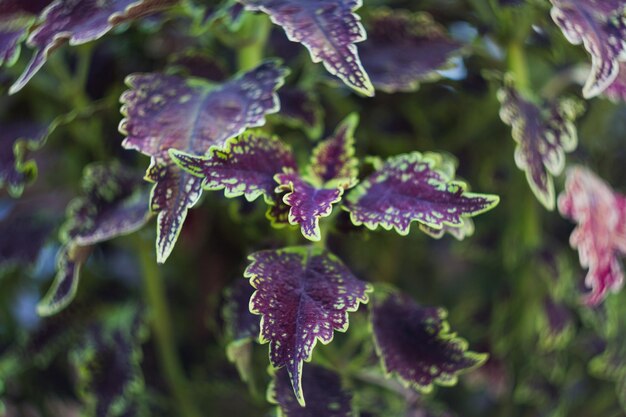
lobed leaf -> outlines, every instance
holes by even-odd
[[[269,388],[268,397],[271,402],[279,405],[282,416],[289,417],[353,417],[354,413],[351,406],[352,394],[343,389],[339,375],[320,366],[310,365],[302,378],[302,386],[309,400],[306,407],[302,407],[294,395],[288,371],[283,368],[277,371]]]
[[[301,405],[305,404],[302,383],[302,363],[310,359],[315,345],[318,340],[325,344],[332,340],[334,330],[346,331],[348,327],[348,312],[356,311],[360,303],[366,303],[368,299],[367,293],[372,290],[369,284],[358,280],[338,258],[322,248],[316,247],[290,247],[278,250],[268,250],[257,252],[249,256],[251,262],[244,273],[245,277],[250,278],[250,283],[256,290],[250,301],[250,309],[253,313],[262,315],[261,322],[261,343],[270,343],[270,361],[275,368],[286,367],[296,398]]]
[[[29,35],[27,45],[35,49],[32,59],[22,74],[10,88],[9,93],[14,94],[23,88],[28,82],[41,68],[52,53],[67,42],[71,45],[80,45],[97,39],[103,36],[116,26],[163,9],[177,2],[176,0],[54,0],[41,14],[42,23]]]
[[[626,48],[626,18],[623,14],[626,10],[626,4],[620,0],[599,1],[591,0],[551,0],[552,5],[551,14],[552,18],[569,42],[575,45],[582,44],[591,56],[591,71],[583,88],[583,97],[591,98],[605,91],[616,78],[619,72],[620,62]]]
[[[288,71],[274,61],[267,61],[255,68],[221,84],[211,84],[203,80],[158,74],[135,74],[127,77],[127,83],[131,88],[121,96],[122,112],[126,118],[120,123],[120,131],[127,136],[123,143],[124,148],[137,150],[153,158],[145,178],[155,183],[151,198],[151,210],[158,213],[157,226],[157,261],[163,263],[171,253],[189,209],[196,204],[201,195],[202,180],[182,170],[172,162],[167,150],[176,149],[188,154],[205,155],[213,150],[223,148],[229,138],[239,135],[247,128],[264,125],[266,114],[277,112],[279,105],[275,90],[281,86]]]
[[[321,233],[319,225],[319,219],[330,215],[332,211],[332,205],[340,201],[343,194],[343,189],[341,186],[319,187],[314,186],[305,181],[300,175],[293,170],[287,169],[282,173],[278,174],[274,177],[278,184],[277,191],[287,191],[283,198],[283,202],[290,207],[288,218],[290,224],[296,224],[300,225],[303,236],[312,241],[319,241],[321,238]]]
[[[596,305],[603,301],[609,292],[618,292],[623,285],[623,272],[618,256],[626,252],[626,198],[622,195],[615,192],[603,181],[589,170],[580,166],[575,166],[567,171],[565,190],[559,195],[558,206],[560,214],[578,223],[570,237],[571,246],[578,249],[579,257],[581,266],[589,269],[585,279],[585,284],[592,291],[584,296],[584,303],[590,306]]]
[[[468,345],[464,339],[457,337],[455,333],[450,333],[448,324],[445,320],[447,313],[443,308],[427,307],[420,306],[407,297],[399,294],[394,294],[387,297],[383,302],[375,303],[371,311],[371,317],[377,352],[381,359],[383,367],[388,374],[396,373],[404,384],[424,392],[430,392],[434,384],[449,386],[456,384],[458,374],[470,370],[483,364],[488,355],[467,351]]]
[[[77,289],[81,268],[91,252],[92,245],[123,235],[133,233],[145,225],[151,217],[147,204],[148,190],[144,187],[140,177],[119,165],[92,164],[85,169],[82,183],[83,195],[72,200],[68,206],[67,219],[61,230],[61,239],[64,244],[57,257],[57,273],[53,284],[36,309],[40,315],[53,315],[68,305],[74,297]]]
[[[466,191],[467,185],[463,182],[454,180],[454,165],[440,154],[414,152],[389,158],[386,162],[378,164],[376,171],[364,180],[348,194],[344,208],[349,211],[352,222],[356,225],[363,225],[374,231],[379,225],[388,230],[394,229],[401,235],[408,235],[411,222],[416,221],[432,230],[440,230],[446,226],[459,228],[464,226],[464,218],[471,217],[492,209],[499,203],[499,197],[494,195],[470,193]]]
[[[46,139],[49,132],[47,127],[35,123],[19,122],[11,122],[0,127],[0,189],[5,187],[11,196],[18,197],[22,194],[24,188],[29,182],[33,181],[37,174],[37,167],[34,161],[26,159],[26,153],[30,150],[35,150],[42,146]]]
[[[533,192],[539,201],[549,210],[553,210],[555,205],[555,195],[553,177],[561,174],[565,166],[565,153],[572,152],[576,148],[578,139],[574,120],[582,111],[583,107],[581,103],[576,100],[569,99],[538,105],[524,98],[515,88],[511,80],[507,79],[504,86],[498,91],[498,98],[501,104],[500,115],[502,121],[512,127],[512,136],[517,144],[514,156],[516,164],[521,170],[525,171],[527,180]]]
[[[264,196],[266,201],[271,202],[273,198],[275,186],[274,175],[286,168],[296,168],[295,158],[290,148],[277,138],[268,136],[261,132],[244,133],[244,134],[228,141],[223,150],[215,150],[208,156],[196,156],[172,149],[170,155],[173,161],[185,171],[195,176],[202,178],[202,188],[206,190],[217,190],[224,189],[225,197],[234,197],[243,196],[249,201],[253,201],[260,196]]]
[[[366,39],[366,34],[358,16],[353,12],[361,6],[360,0],[321,0],[313,2],[298,0],[239,0],[248,11],[260,11],[268,14],[273,22],[283,28],[289,40],[301,43],[308,49],[313,63],[322,62],[325,68],[332,74],[340,78],[346,85],[366,96],[374,96],[374,89],[360,61],[357,49],[355,44]]]
[[[358,160],[355,156],[354,139],[354,133],[358,124],[358,114],[354,113],[344,119],[329,138],[319,143],[313,151],[308,169],[308,177],[313,182],[319,184],[338,184],[341,188],[346,189],[351,187],[356,184],[358,173]]]
[[[368,21],[368,38],[361,47],[361,55],[363,64],[376,88],[389,93],[414,91],[418,89],[421,82],[438,80],[440,76],[436,71],[447,66],[452,58],[460,53],[462,45],[452,39],[446,34],[445,29],[435,22],[429,14],[421,12],[413,13],[406,10],[393,10],[384,8],[374,10]]]

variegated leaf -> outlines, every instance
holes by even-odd
[[[318,340],[325,344],[332,340],[334,330],[346,331],[348,327],[348,312],[356,311],[360,303],[366,303],[371,286],[357,279],[337,257],[319,247],[291,247],[278,250],[268,250],[257,252],[249,256],[251,262],[244,274],[256,290],[250,301],[250,308],[253,313],[262,315],[261,322],[261,342],[270,342],[270,361],[275,368],[286,367],[298,402],[303,406],[305,397],[302,384],[302,363],[310,359],[315,345]]]
[[[358,16],[353,12],[361,6],[360,0],[320,0],[313,2],[309,2],[301,0],[238,0],[245,5],[246,10],[253,11],[261,11],[269,15],[272,21],[283,28],[288,38],[292,41],[301,43],[308,49],[313,62],[322,62],[327,70],[341,79],[345,84],[364,95],[369,96],[374,96],[374,89],[360,61],[356,44],[366,39],[366,34]]]
[[[574,99],[567,99],[556,102],[536,104],[522,96],[520,92],[516,90],[511,79],[507,79],[504,86],[498,91],[498,98],[501,104],[500,116],[504,123],[512,127],[512,135],[517,145],[515,151],[514,157],[517,167],[526,172],[526,177],[531,189],[539,201],[549,210],[553,210],[555,205],[555,195],[553,177],[561,174],[565,166],[565,153],[572,152],[577,146],[577,132],[574,120],[582,112],[583,106],[580,102]]]
[[[164,263],[173,248],[189,209],[195,205],[201,194],[202,179],[183,171],[173,163],[168,153],[169,149],[176,149],[193,155],[207,155],[211,150],[224,148],[227,140],[243,132],[246,128],[263,125],[267,114],[278,111],[279,105],[275,90],[281,86],[288,71],[274,61],[267,61],[257,67],[222,84],[212,84],[199,79],[188,79],[160,74],[135,74],[128,77],[127,82],[131,88],[122,95],[122,113],[127,117],[120,123],[120,131],[128,136],[123,143],[124,148],[137,150],[153,158],[145,178],[155,183],[151,200],[151,210],[158,212],[157,235],[157,261]]]

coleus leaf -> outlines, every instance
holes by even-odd
[[[374,231],[379,225],[388,230],[394,229],[401,235],[408,235],[411,222],[416,221],[432,230],[441,230],[444,226],[463,227],[465,218],[477,215],[493,208],[499,203],[499,197],[494,195],[470,193],[466,191],[467,185],[460,181],[454,180],[454,167],[441,154],[413,152],[392,157],[385,162],[377,161],[377,170],[364,180],[348,194],[344,208],[349,211],[352,222],[356,225],[363,225]]]
[[[302,378],[302,388],[307,394],[308,402],[306,407],[302,407],[294,395],[289,373],[286,369],[279,369],[275,374],[274,379],[268,390],[268,397],[271,402],[279,405],[282,415],[286,417],[353,417],[354,415],[351,403],[352,395],[342,387],[340,376],[332,371],[316,365],[310,365]]]
[[[581,266],[589,269],[584,282],[592,291],[584,296],[584,303],[590,306],[599,304],[607,295],[609,291],[616,292],[622,288],[624,278],[621,265],[617,256],[626,253],[626,198],[622,195],[615,192],[603,181],[592,172],[584,167],[578,166],[568,169],[565,189],[560,195],[558,201],[559,210],[562,215],[573,220],[578,224],[570,236],[570,243],[572,247],[578,249]]]
[[[71,201],[67,211],[67,219],[61,230],[61,239],[64,245],[59,252],[57,263],[57,274],[51,287],[36,309],[40,315],[49,315],[57,313],[71,302],[76,292],[81,268],[91,252],[92,245],[123,235],[132,233],[144,226],[151,217],[148,207],[148,191],[140,177],[133,172],[118,165],[93,164],[85,168],[82,185],[83,195]]]
[[[3,0],[0,4],[0,66],[5,65],[9,66],[13,65],[19,56],[21,42],[26,38],[29,29],[42,9],[46,7],[50,0]]]
[[[170,152],[172,160],[187,172],[202,179],[202,188],[206,190],[217,190],[224,189],[225,197],[234,197],[243,196],[249,201],[253,201],[261,195],[271,205],[275,186],[274,175],[286,168],[291,169],[296,167],[295,158],[290,148],[277,138],[265,134],[261,132],[247,132],[239,136],[227,141],[224,149],[212,151],[209,156],[197,156],[173,149]]]
[[[22,89],[28,82],[45,63],[50,54],[67,42],[71,45],[80,45],[97,39],[103,36],[113,28],[121,24],[163,9],[177,2],[177,0],[109,0],[105,1],[95,0],[55,0],[41,14],[42,23],[28,36],[27,45],[35,49],[32,59],[22,74],[10,88],[9,93],[13,94]]]
[[[299,224],[303,236],[312,241],[318,241],[322,238],[319,223],[319,218],[331,215],[333,204],[341,200],[343,193],[343,188],[338,186],[327,188],[319,188],[308,183],[296,172],[292,170],[285,170],[285,172],[278,174],[274,177],[278,184],[277,191],[287,191],[283,198],[283,202],[290,207],[288,216],[289,224]]]
[[[443,308],[429,307],[422,307],[407,297],[399,294],[392,294],[383,301],[375,303],[371,311],[371,317],[376,348],[386,372],[390,374],[395,373],[405,385],[426,392],[432,391],[433,384],[448,386],[456,384],[458,374],[482,365],[487,358],[487,354],[483,354],[467,351],[468,344],[464,339],[457,337],[455,333],[450,333],[448,324],[445,320],[447,313]]]
[[[226,296],[226,300],[223,311],[226,334],[228,342],[226,349],[227,356],[230,361],[235,364],[242,380],[247,381],[250,379],[251,345],[252,340],[258,339],[260,332],[260,320],[258,316],[251,313],[249,309],[249,301],[255,289],[244,280],[237,280],[227,291]]]
[[[360,0],[321,0],[314,2],[310,2],[299,0],[240,0],[245,6],[246,10],[263,12],[269,15],[272,21],[283,28],[289,40],[303,44],[309,51],[313,62],[322,62],[328,72],[340,78],[346,85],[366,96],[374,96],[374,89],[360,61],[356,44],[366,39],[366,34],[358,16],[353,12],[361,6]]]
[[[15,122],[2,125],[0,131],[0,188],[5,187],[11,196],[18,197],[22,194],[24,187],[36,177],[37,171],[37,167],[34,161],[26,159],[26,153],[30,150],[35,150],[42,146],[47,137],[49,132],[47,127],[35,123],[19,122]]]
[[[548,350],[561,349],[568,343],[572,337],[574,330],[573,316],[567,307],[561,303],[554,300],[550,297],[545,297],[543,303],[542,308],[543,316],[539,323],[540,338],[539,342],[542,348]]]
[[[583,45],[592,58],[591,71],[583,88],[583,96],[588,99],[603,92],[617,77],[619,70],[619,63],[626,48],[626,30],[624,13],[626,5],[622,0],[601,1],[551,0],[552,5],[551,14],[553,20],[559,27],[568,41],[575,45]]]
[[[565,153],[575,150],[578,138],[574,120],[582,112],[583,106],[578,100],[567,99],[556,102],[536,104],[525,98],[520,92],[516,90],[511,79],[507,78],[504,86],[498,91],[498,98],[501,104],[500,115],[502,121],[512,127],[512,136],[516,143],[515,158],[516,165],[526,173],[526,177],[531,189],[539,201],[549,210],[553,210],[555,205],[555,195],[553,177],[561,174],[565,166]]]
[[[312,138],[317,138],[321,135],[323,126],[323,109],[317,97],[313,92],[295,87],[283,87],[278,94],[281,103],[281,107],[280,111],[277,115],[279,119],[289,126],[300,127]]]
[[[83,340],[71,353],[70,358],[77,371],[77,380],[78,390],[86,404],[87,414],[99,417],[119,417],[138,414],[127,414],[139,406],[139,396],[142,392],[144,383],[141,367],[142,352],[141,343],[146,339],[147,329],[140,309],[128,305],[109,312],[110,316],[88,327]]]
[[[276,192],[286,192],[283,198],[283,202],[291,207],[288,215],[289,224],[300,225],[303,236],[312,241],[319,241],[321,237],[319,219],[330,215],[332,211],[332,205],[340,200],[345,190],[354,186],[357,181],[358,172],[357,167],[358,161],[354,156],[354,132],[358,123],[358,118],[355,113],[347,117],[337,128],[331,136],[318,144],[313,153],[305,175],[301,176],[293,169],[287,168],[274,177],[278,185]]]
[[[278,250],[268,250],[257,252],[249,256],[251,262],[244,273],[245,277],[250,278],[250,283],[256,290],[250,301],[250,309],[253,313],[262,315],[261,322],[261,343],[270,343],[270,361],[275,368],[286,367],[298,402],[304,406],[304,395],[302,387],[302,364],[311,358],[313,348],[318,340],[325,344],[332,340],[334,330],[346,331],[348,327],[348,312],[357,311],[359,304],[368,302],[369,284],[358,280],[336,256],[319,247],[290,247]]]
[[[392,10],[384,8],[373,11],[368,20],[368,38],[361,47],[361,55],[363,64],[376,88],[389,93],[414,91],[418,89],[420,82],[437,80],[441,77],[436,70],[445,68],[452,58],[460,52],[462,45],[448,37],[444,28],[437,24],[429,14],[421,12],[416,14],[405,10]]]
[[[126,117],[120,124],[120,131],[127,136],[123,143],[124,148],[137,150],[151,157],[151,163],[145,178],[155,183],[151,198],[151,210],[158,212],[157,229],[157,261],[163,263],[171,253],[189,208],[193,207],[201,196],[201,179],[183,171],[172,162],[168,153],[168,149],[176,149],[189,154],[204,155],[225,146],[228,139],[241,133],[247,128],[265,124],[265,115],[278,111],[279,105],[275,90],[281,86],[288,71],[274,61],[267,61],[257,67],[222,84],[211,84],[203,80],[158,74],[135,74],[128,77],[126,81],[131,88],[121,96],[122,112]]]

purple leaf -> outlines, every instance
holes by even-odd
[[[275,193],[274,198],[271,203],[268,207],[266,214],[266,218],[270,221],[271,225],[276,228],[281,228],[290,224],[289,221],[289,214],[291,207],[284,202],[284,197],[286,193],[278,191],[280,192]]]
[[[332,184],[336,184],[345,190],[355,185],[358,177],[358,161],[355,156],[354,141],[354,135],[358,122],[358,114],[351,114],[337,127],[335,131],[330,137],[323,141],[314,149],[309,166],[307,178],[312,180],[313,183],[328,185]]]
[[[332,340],[334,330],[346,331],[348,327],[348,312],[356,311],[360,303],[366,303],[368,299],[367,292],[371,291],[369,284],[358,280],[336,256],[318,247],[292,247],[284,249],[260,251],[249,256],[251,262],[244,274],[256,290],[250,301],[250,308],[253,313],[262,315],[261,324],[261,343],[270,342],[270,361],[275,368],[286,367],[298,402],[304,406],[304,400],[301,379],[303,361],[308,361],[311,357],[314,346],[318,340],[325,344]]]
[[[299,127],[303,128],[310,138],[317,138],[321,135],[323,127],[323,116],[324,112],[316,95],[310,91],[292,87],[285,87],[280,90],[278,94],[281,103],[281,107],[280,111],[277,115],[281,121],[290,126]]]
[[[626,3],[622,0],[599,1],[595,0],[551,0],[553,6],[551,10],[552,19],[559,27],[568,41],[575,45],[583,45],[592,58],[591,71],[583,89],[583,96],[588,99],[603,92],[617,77],[619,70],[619,62],[626,48],[625,40],[626,30],[624,12],[626,8]]]
[[[148,205],[148,191],[143,182],[141,177],[119,165],[92,164],[85,169],[82,183],[83,195],[74,199],[68,206],[66,223],[62,226],[61,236],[64,244],[58,255],[56,278],[48,292],[40,302],[37,308],[40,315],[53,315],[68,305],[75,296],[81,267],[87,259],[91,251],[92,245],[123,235],[132,233],[144,226],[151,217]]]
[[[372,321],[375,343],[384,368],[387,373],[396,373],[404,384],[424,392],[432,391],[433,384],[448,386],[456,384],[458,374],[479,366],[485,362],[487,355],[467,351],[467,342],[449,331],[449,326],[445,319],[448,313],[442,308],[420,306],[407,297],[394,293],[381,303],[375,303],[372,309]]]
[[[319,225],[319,218],[330,216],[333,204],[340,201],[343,194],[343,188],[339,186],[324,188],[319,188],[308,183],[297,173],[293,170],[286,169],[283,173],[276,174],[275,179],[278,184],[277,191],[287,191],[283,198],[284,203],[291,207],[289,211],[288,219],[290,224],[300,224],[302,235],[311,241],[319,241],[321,238],[321,233]]]
[[[511,79],[507,79],[504,86],[498,91],[498,98],[501,104],[500,117],[505,123],[512,127],[512,135],[517,145],[515,151],[514,157],[517,167],[526,172],[526,177],[531,189],[539,201],[549,210],[553,210],[555,205],[555,194],[552,176],[557,176],[561,174],[565,166],[565,153],[575,150],[577,143],[577,133],[574,120],[583,111],[583,106],[579,101],[571,99],[562,100],[558,102],[536,104],[524,98],[514,87]]]
[[[14,197],[18,197],[22,194],[24,187],[36,177],[37,171],[37,167],[34,161],[26,159],[26,153],[30,150],[35,150],[41,147],[45,141],[49,133],[47,127],[31,122],[12,122],[14,123],[5,124],[0,127],[0,188],[6,187],[10,195]]]
[[[444,28],[435,22],[428,13],[414,13],[404,10],[392,10],[384,8],[376,10],[369,19],[368,30],[368,38],[361,47],[362,62],[376,88],[389,93],[414,91],[418,89],[420,82],[436,80],[441,77],[435,70],[442,69],[448,65],[452,57],[460,53],[462,45],[448,37]]]
[[[578,249],[581,266],[589,269],[584,282],[592,291],[583,298],[586,305],[593,306],[602,302],[609,292],[617,292],[622,288],[624,279],[621,265],[618,256],[626,253],[626,197],[613,191],[608,185],[589,170],[579,166],[568,169],[565,189],[560,195],[558,201],[559,212],[565,217],[570,218],[578,224],[570,236],[570,246]]]
[[[350,212],[352,222],[356,225],[363,225],[374,231],[379,225],[388,230],[394,229],[401,235],[408,235],[411,222],[415,221],[432,229],[440,230],[445,226],[456,227],[463,227],[465,218],[477,215],[493,208],[499,203],[499,197],[494,195],[470,193],[466,191],[467,185],[460,181],[454,180],[454,167],[441,154],[413,152],[389,158],[386,162],[378,164],[376,171],[364,180],[348,194],[345,209]]]
[[[36,49],[30,63],[17,81],[11,87],[8,93],[13,94],[21,90],[43,65],[51,53],[67,42],[71,45],[80,45],[100,38],[116,26],[162,9],[176,2],[178,0],[110,0],[106,1],[96,0],[56,0],[44,10],[41,16],[43,22],[30,35],[26,44]]]
[[[327,70],[341,79],[345,84],[364,95],[369,96],[374,96],[374,89],[361,63],[355,44],[366,39],[366,34],[358,16],[353,12],[361,6],[360,0],[320,0],[313,2],[298,0],[240,0],[248,11],[261,11],[269,15],[272,21],[283,28],[289,40],[303,44],[309,51],[313,63],[322,62]]]
[[[0,66],[5,65],[9,66],[13,65],[19,56],[21,42],[26,38],[27,33],[31,26],[36,20],[37,15],[46,7],[50,0],[3,0],[0,4]]]
[[[294,395],[288,371],[284,369],[278,370],[270,387],[268,395],[270,401],[279,405],[282,415],[286,417],[353,417],[354,413],[351,406],[352,394],[343,389],[339,375],[334,372],[315,365],[309,365],[302,378],[302,389],[307,392],[308,403],[306,407],[302,407]]]
[[[626,63],[619,63],[619,72],[617,76],[613,82],[603,91],[602,95],[606,97],[615,102],[626,101]]]
[[[185,171],[195,176],[202,178],[202,188],[206,190],[217,190],[224,189],[225,197],[233,197],[244,196],[248,201],[252,201],[262,195],[269,204],[273,201],[275,185],[274,176],[285,168],[296,168],[295,158],[290,148],[277,138],[269,136],[261,132],[250,132],[229,140],[223,150],[214,150],[208,157],[196,156],[175,150],[170,150],[170,155],[173,161]]]
[[[551,350],[563,348],[569,342],[572,337],[574,329],[573,316],[566,306],[554,300],[550,297],[545,297],[543,303],[543,320],[539,320],[540,342],[541,347],[547,350]]]
[[[140,397],[144,389],[144,381],[141,367],[142,351],[141,346],[148,334],[147,327],[141,309],[126,304],[107,311],[107,315],[87,328],[80,343],[70,353],[70,360],[76,371],[77,389],[84,403],[84,412],[96,417],[123,416],[136,416],[145,414],[136,410],[140,405]]]
[[[189,209],[195,205],[201,194],[201,179],[183,171],[171,161],[168,150],[173,148],[193,155],[206,155],[212,150],[221,149],[229,138],[240,134],[247,128],[265,124],[265,115],[278,111],[279,105],[275,90],[281,86],[288,71],[273,61],[269,61],[222,84],[211,84],[199,79],[188,79],[160,74],[135,74],[127,77],[127,84],[132,88],[121,95],[122,113],[127,117],[120,123],[120,131],[128,136],[123,143],[124,148],[137,150],[153,158],[145,178],[156,183],[153,191],[151,205],[152,210],[159,213],[157,224],[157,261],[163,263],[171,253]]]
[[[226,300],[223,311],[226,334],[228,342],[226,349],[227,356],[230,361],[235,364],[243,381],[249,381],[251,377],[251,341],[258,339],[260,332],[260,320],[258,316],[251,313],[249,309],[249,301],[255,289],[244,280],[239,279],[226,291]]]

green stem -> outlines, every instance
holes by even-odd
[[[251,69],[255,67],[263,60],[265,45],[271,29],[271,23],[268,17],[263,14],[257,15],[251,14],[247,14],[244,18],[242,25],[242,29],[243,36],[249,40],[246,44],[239,49],[237,53],[239,70],[243,71]]]
[[[143,274],[146,301],[150,309],[151,326],[155,335],[160,364],[169,387],[178,405],[182,417],[201,417],[200,413],[195,407],[175,349],[170,312],[160,271],[153,253],[153,246],[147,239],[138,238],[138,254]]]
[[[528,93],[531,87],[528,69],[523,49],[523,45],[519,42],[513,42],[509,45],[508,52],[508,60],[509,70],[513,73],[515,80],[515,85],[520,92],[524,93]]]

